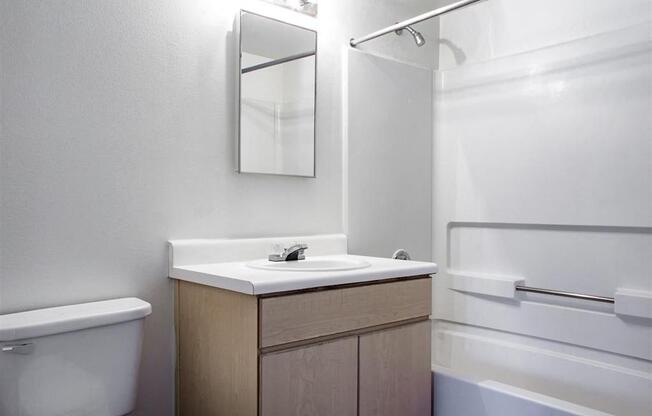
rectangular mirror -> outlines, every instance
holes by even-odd
[[[238,62],[239,88],[237,107],[238,111],[238,152],[237,163],[239,172],[315,177],[315,135],[317,35],[315,31],[276,20],[246,11],[241,11],[239,17],[239,58]]]

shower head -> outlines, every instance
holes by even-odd
[[[415,30],[410,26],[406,26],[404,29],[406,30],[412,35],[417,46],[419,47],[423,46],[426,42],[425,39],[421,33]],[[401,35],[403,30],[403,29],[398,29],[394,32],[398,35]]]

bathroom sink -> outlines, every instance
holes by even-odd
[[[247,264],[248,267],[265,270],[276,271],[308,271],[312,272],[327,271],[342,271],[360,269],[368,267],[371,264],[363,260],[338,257],[308,257],[304,260],[274,262],[264,259],[251,262]]]

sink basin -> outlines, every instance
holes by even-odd
[[[275,271],[301,271],[305,272],[334,271],[342,271],[360,269],[368,267],[371,264],[363,260],[346,258],[308,257],[304,260],[282,262],[272,262],[265,259],[251,262],[246,265],[249,267],[259,269]]]

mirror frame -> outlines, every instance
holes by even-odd
[[[318,34],[317,30],[311,28],[274,17],[245,9],[240,9],[235,20],[235,47],[237,55],[236,64],[236,82],[235,107],[236,131],[235,135],[236,143],[235,149],[236,167],[236,172],[242,174],[266,175],[295,177],[306,178],[316,178],[317,166],[317,86],[318,50]],[[244,13],[252,14],[264,18],[312,32],[315,37],[315,52],[313,106],[313,171],[312,175],[304,175],[280,173],[275,173],[242,171],[241,166],[241,113],[240,109],[241,105],[242,47],[241,24],[242,17]]]

